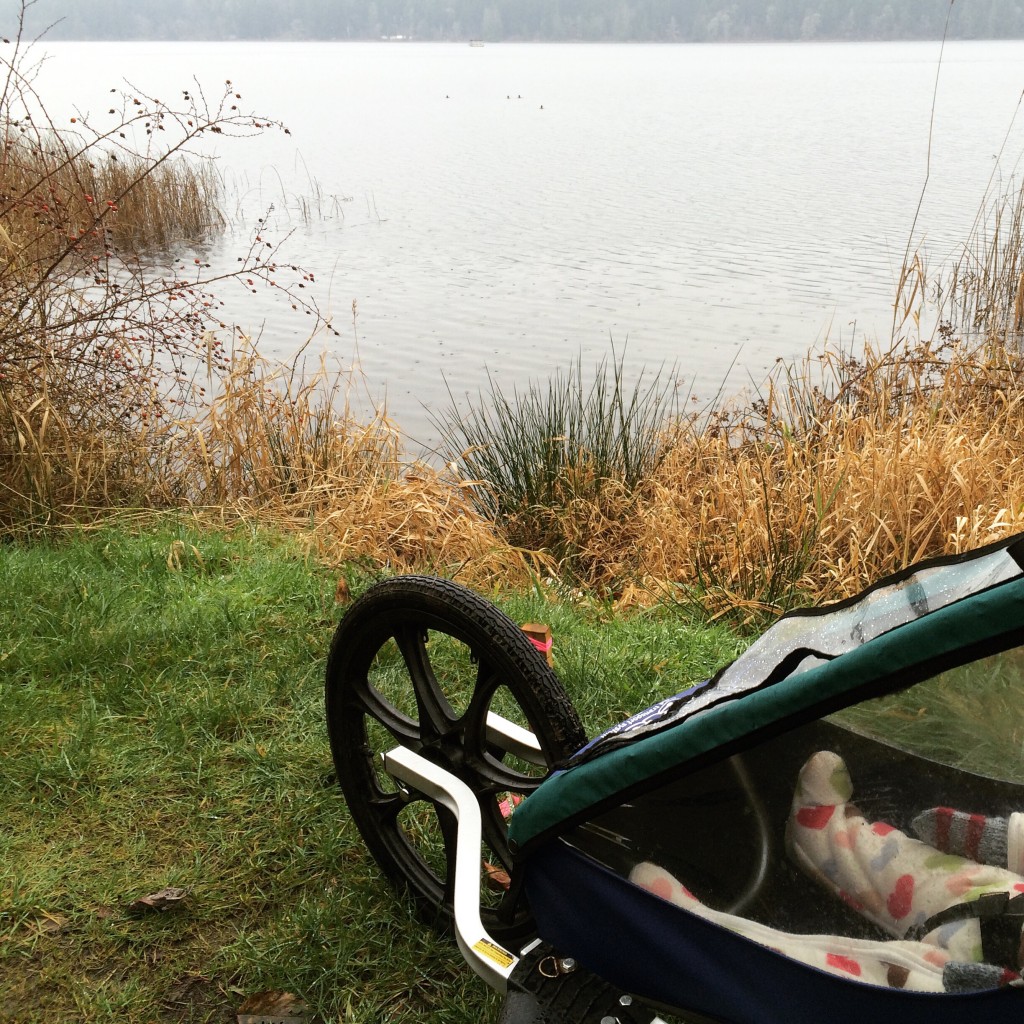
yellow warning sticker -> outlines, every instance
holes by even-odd
[[[504,968],[510,967],[516,960],[515,956],[496,944],[486,939],[481,939],[474,943],[472,948],[483,956]]]

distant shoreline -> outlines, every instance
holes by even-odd
[[[246,4],[168,4],[155,0],[132,0],[131,4],[106,0],[17,0],[24,22],[22,38],[79,41],[320,41],[430,41],[468,44],[471,39],[488,42],[626,42],[694,43],[737,42],[859,42],[1024,39],[1024,8],[1009,0],[970,4],[941,3],[936,0],[895,3],[890,0],[850,0],[841,6],[824,0],[781,0],[763,5],[716,0],[694,4],[679,0],[562,0],[557,4],[525,4],[518,0],[479,0],[455,5],[445,0],[376,0],[365,4],[349,0],[246,0]],[[8,23],[4,35],[16,34],[16,26]]]
[[[707,40],[689,39],[592,39],[516,38],[494,39],[389,37],[337,37],[329,38],[309,36],[199,36],[195,37],[109,36],[71,37],[48,33],[40,42],[45,43],[318,43],[328,44],[349,43],[388,43],[398,45],[432,44],[488,46],[511,45],[536,45],[693,46],[708,47],[726,45],[732,46],[852,44],[873,44],[940,43],[942,38],[932,36],[910,37],[832,37],[820,36],[808,39],[796,38],[742,38]],[[1024,40],[1024,34],[1011,36],[985,37],[978,36],[949,38],[946,43],[1012,43]]]

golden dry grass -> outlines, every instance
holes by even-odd
[[[30,279],[45,275],[58,257],[80,239],[86,248],[99,249],[108,244],[139,250],[162,246],[177,238],[198,238],[225,222],[219,210],[220,182],[211,165],[175,160],[157,164],[129,154],[99,153],[95,147],[78,151],[65,138],[36,136],[32,138],[8,138],[0,147],[0,196],[4,196],[2,245],[6,255],[20,274]]]
[[[68,413],[51,402],[44,378],[33,394],[0,387],[0,505],[7,532],[84,523],[127,511],[177,508],[220,520],[253,520],[304,536],[318,557],[336,564],[355,559],[399,573],[426,569],[491,588],[497,578],[526,583],[546,558],[514,548],[473,508],[467,494],[447,473],[403,458],[401,433],[383,410],[361,420],[351,412],[348,395],[359,379],[354,371],[330,371],[322,360],[313,373],[266,362],[243,340],[222,375],[211,373],[207,399],[195,388],[174,417],[156,415],[154,393],[120,396],[136,402],[132,419],[112,429],[110,421],[69,420]]]
[[[779,371],[759,404],[682,433],[646,492],[631,503],[628,516],[577,524],[578,537],[590,537],[589,563],[602,568],[593,582],[609,586],[630,600],[660,594],[695,596],[713,611],[776,612],[790,604],[839,599],[857,592],[878,577],[924,557],[966,550],[1024,527],[1024,360],[996,343],[977,347],[945,343],[867,352],[861,364],[832,353],[807,363],[803,373]]]
[[[797,604],[840,599],[914,560],[978,546],[1024,526],[1024,360],[996,343],[974,348],[949,342],[868,352],[857,362],[833,352],[778,372],[759,401],[722,412],[709,420],[670,425],[672,446],[655,474],[634,490],[609,480],[599,502],[581,498],[552,513],[552,522],[573,550],[576,581],[623,605],[666,599],[701,605],[711,615],[736,614],[751,619]],[[0,388],[0,418],[20,425],[20,457],[0,461],[5,483],[32,481],[36,522],[76,522],[130,505],[150,509],[177,507],[224,519],[252,519],[303,535],[318,557],[336,565],[352,559],[394,572],[435,571],[488,589],[498,581],[520,583],[557,570],[546,553],[521,551],[474,505],[472,487],[450,472],[404,459],[400,431],[383,410],[362,421],[353,414],[348,398],[358,379],[352,372],[331,372],[322,361],[312,374],[269,364],[243,343],[211,394],[172,419],[142,421],[118,439],[74,423],[40,398],[20,410],[4,406]]]
[[[134,503],[137,490],[147,471],[148,431],[145,420],[123,420],[115,410],[130,408],[145,411],[151,400],[150,391],[128,376],[96,373],[96,367],[60,357],[42,345],[18,362],[5,358],[0,375],[0,528],[9,531],[31,526],[38,526],[98,509]]]
[[[354,416],[348,399],[359,380],[357,372],[331,371],[322,358],[312,374],[266,363],[252,348],[237,353],[215,399],[167,427],[163,455],[155,483],[164,505],[187,501],[222,514],[246,516],[306,535],[320,557],[337,563],[358,558],[398,572],[428,569],[490,587],[498,576],[524,581],[544,557],[517,550],[502,539],[492,524],[476,514],[465,492],[446,472],[404,459],[401,433],[382,408],[367,421]]]

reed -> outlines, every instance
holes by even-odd
[[[698,603],[713,613],[755,618],[801,603],[849,597],[880,576],[927,556],[969,549],[1024,526],[1024,487],[1021,477],[1024,430],[1024,363],[1018,353],[997,343],[974,346],[941,339],[936,343],[901,344],[882,351],[868,346],[861,360],[833,352],[775,372],[759,401],[706,425],[696,423],[674,444],[648,492],[627,532],[628,544],[616,545],[614,523],[593,534],[593,542],[623,553],[607,563],[607,573],[630,577],[649,589]]]
[[[975,337],[1002,339],[1018,347],[1024,339],[1024,182],[1000,196],[981,206],[972,235],[953,264],[937,281],[937,289],[949,323],[956,330]]]
[[[354,559],[393,571],[432,570],[490,587],[496,577],[523,582],[539,571],[566,575],[619,606],[661,599],[697,607],[706,615],[757,620],[797,604],[846,597],[884,574],[925,556],[971,548],[1023,526],[1024,366],[1016,351],[991,343],[977,347],[942,338],[936,342],[867,351],[858,359],[834,351],[777,370],[757,400],[720,409],[713,417],[657,420],[651,467],[630,478],[618,467],[573,475],[580,463],[550,473],[550,491],[538,490],[517,506],[501,487],[479,475],[407,463],[399,430],[384,410],[358,416],[352,398],[358,372],[269,364],[245,341],[239,343],[208,398],[135,435],[136,443],[119,446],[85,419],[72,423],[39,405],[18,422],[35,491],[51,490],[50,504],[37,500],[52,522],[73,521],[133,502],[147,508],[189,507],[222,520],[249,517],[297,533],[325,560],[335,564]],[[72,483],[91,500],[54,505],[52,492]],[[501,437],[512,445],[521,429],[510,405]],[[524,545],[521,532],[531,516],[547,533]]]
[[[624,603],[659,598],[699,605],[705,613],[757,620],[797,604],[846,597],[886,573],[926,556],[974,547],[1023,525],[1024,362],[1015,350],[996,342],[972,346],[947,335],[931,342],[867,348],[861,357],[831,349],[798,365],[779,364],[760,395],[707,415],[666,418],[668,392],[655,386],[631,396],[613,388],[611,408],[632,410],[622,417],[578,387],[579,373],[510,400],[494,389],[487,405],[457,420],[450,413],[449,453],[464,444],[460,465],[472,479],[474,502],[516,543],[541,545],[582,583]],[[577,424],[584,422],[595,437],[599,421],[610,434],[625,422],[644,428],[620,433],[597,470]],[[618,454],[629,445],[631,462]]]
[[[136,154],[109,151],[99,155],[80,137],[48,134],[8,137],[0,147],[0,195],[5,197],[3,244],[9,254],[18,257],[10,269],[30,276],[46,273],[49,263],[60,258],[69,241],[79,240],[94,252],[111,244],[123,250],[147,251],[180,240],[196,241],[225,224],[220,208],[221,184],[212,164],[182,159],[155,164]]]
[[[585,377],[580,359],[572,362],[566,371],[558,368],[546,384],[533,383],[523,392],[506,393],[491,376],[487,392],[464,414],[454,404],[435,421],[443,437],[441,453],[446,463],[464,477],[475,509],[498,526],[513,545],[531,549],[545,549],[563,568],[588,577],[590,569],[579,561],[589,558],[584,536],[596,515],[623,520],[657,471],[673,443],[665,425],[678,411],[678,392],[672,374],[641,375],[632,385],[626,379],[623,355],[600,361],[591,377]]]
[[[210,320],[201,313],[213,306],[201,286],[178,303],[181,281],[152,274],[137,257],[143,246],[157,245],[218,219],[212,201],[215,182],[208,171],[181,163],[147,164],[141,157],[98,166],[88,153],[72,152],[67,139],[41,134],[11,136],[13,122],[7,110],[7,140],[0,153],[0,524],[46,522],[57,510],[136,501],[155,427],[187,390],[177,371],[199,346],[198,340]]]
[[[515,548],[473,509],[468,492],[443,471],[404,459],[401,433],[383,407],[357,416],[352,403],[361,381],[358,370],[331,369],[324,355],[311,368],[298,360],[285,366],[265,361],[251,344],[239,344],[215,394],[166,427],[159,440],[159,461],[150,461],[150,498],[158,506],[171,507],[186,503],[222,517],[249,517],[303,536],[321,558],[337,563],[358,558],[399,571],[430,568],[441,574],[484,582],[500,573],[525,581],[542,556],[531,557]]]
[[[0,484],[6,491],[4,527],[9,535],[95,520],[128,508],[143,510],[186,508],[196,515],[217,521],[252,520],[299,535],[320,559],[336,564],[355,559],[401,571],[424,569],[489,585],[497,575],[526,582],[545,561],[544,555],[518,551],[473,509],[468,492],[446,474],[403,459],[401,434],[383,409],[357,417],[351,406],[352,391],[360,383],[357,370],[329,370],[325,357],[314,367],[267,363],[244,338],[226,358],[226,367],[202,390],[194,381],[172,416],[156,416],[148,397],[132,419],[113,430],[101,411],[94,422],[84,398],[80,417],[73,421],[47,404],[45,394],[30,404],[0,387],[0,428],[8,425],[9,458],[0,459]]]

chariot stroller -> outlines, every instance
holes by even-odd
[[[1023,534],[965,555],[930,560],[882,580],[854,599],[785,615],[724,670],[586,742],[578,716],[543,656],[522,631],[493,606],[456,583],[402,576],[375,585],[353,604],[335,633],[327,668],[327,718],[336,772],[355,821],[377,864],[437,922],[453,929],[467,963],[504,997],[501,1024],[627,1024],[671,1017],[690,1021],[942,1024],[1024,1020],[1024,538]]]

